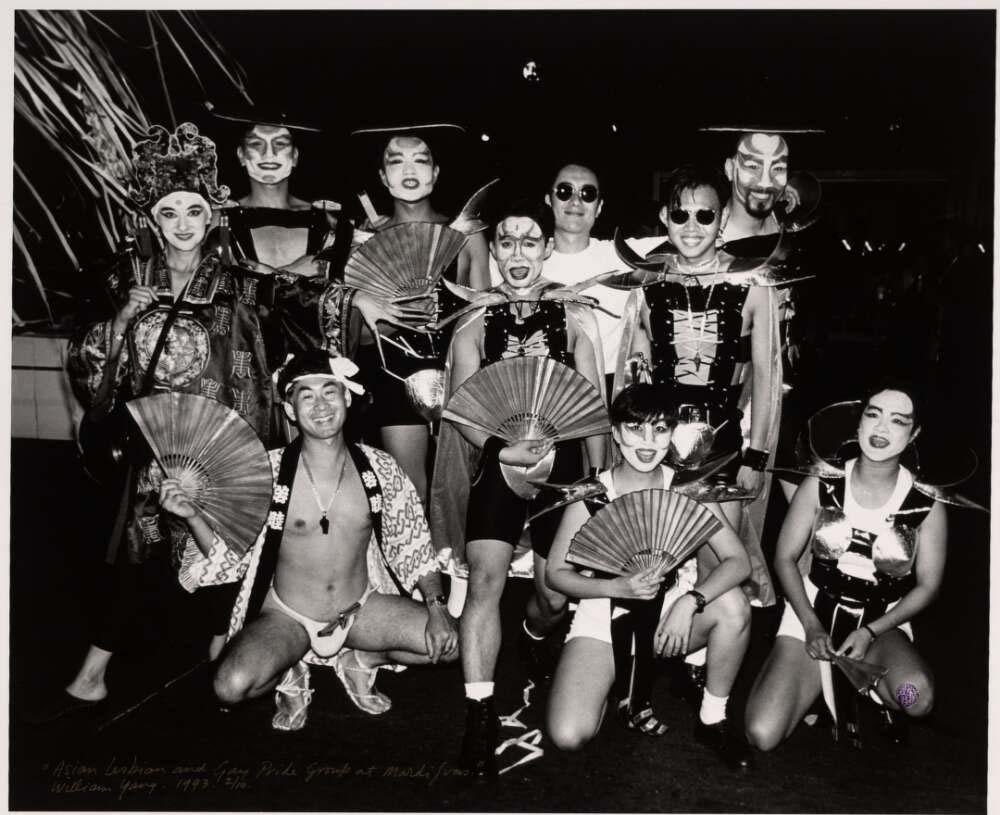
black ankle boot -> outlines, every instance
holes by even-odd
[[[909,729],[906,713],[892,711],[882,706],[880,710],[880,728],[883,738],[890,744],[894,746],[906,746],[909,742]]]
[[[753,751],[741,731],[732,727],[727,718],[717,723],[709,725],[703,723],[699,720],[695,727],[694,735],[696,740],[708,747],[719,756],[730,769],[741,771],[749,771],[754,768]]]
[[[496,751],[498,737],[499,723],[494,704],[494,698],[490,696],[483,700],[475,700],[467,699],[467,707],[466,726],[459,763],[462,768],[467,770],[476,778],[487,779],[496,778],[498,774]]]
[[[556,662],[547,639],[537,640],[529,635],[522,626],[518,638],[518,651],[527,671],[528,677],[538,685],[550,681],[554,673]]]

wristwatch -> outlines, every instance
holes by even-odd
[[[442,594],[440,594],[435,596],[426,598],[425,602],[428,608],[435,606],[447,606],[447,598]]]
[[[695,613],[702,613],[704,610],[707,603],[706,598],[699,591],[692,589],[685,593],[694,597],[696,604],[696,608]]]

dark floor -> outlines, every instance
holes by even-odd
[[[394,710],[377,720],[353,709],[330,671],[314,670],[316,693],[307,728],[294,734],[270,730],[271,701],[266,698],[233,713],[221,714],[209,698],[209,666],[203,665],[126,714],[167,680],[198,664],[206,640],[182,595],[165,582],[150,613],[135,621],[134,646],[115,660],[109,678],[113,701],[99,709],[46,726],[27,725],[20,717],[71,676],[87,640],[90,610],[102,543],[91,535],[97,505],[94,488],[78,474],[70,444],[16,441],[13,447],[11,809],[365,810],[904,812],[983,812],[986,800],[987,522],[980,514],[952,511],[952,542],[946,587],[939,602],[918,626],[919,643],[938,676],[937,708],[929,720],[913,727],[911,747],[890,749],[875,736],[861,753],[833,744],[826,729],[802,726],[776,753],[760,757],[757,772],[744,778],[730,773],[689,737],[694,713],[660,681],[657,702],[672,730],[659,741],[638,736],[611,719],[591,748],[577,754],[560,754],[543,744],[545,756],[509,771],[495,786],[475,787],[456,775],[455,757],[463,725],[461,673],[456,666],[382,675],[380,685],[394,701]],[[505,646],[500,659],[498,698],[503,713],[518,707],[524,677],[514,649]],[[504,600],[505,633],[510,641],[528,585],[513,581]],[[538,700],[521,717],[529,729],[541,724]],[[516,745],[502,756],[502,767],[527,754]]]

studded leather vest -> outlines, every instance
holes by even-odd
[[[521,356],[546,356],[574,368],[573,356],[568,350],[565,304],[554,301],[538,301],[537,304],[523,304],[523,318],[512,312],[509,303],[488,307],[483,315],[484,329],[484,356],[482,362],[483,367],[499,360]]]
[[[731,414],[739,397],[738,367],[750,360],[750,337],[742,335],[743,309],[750,288],[719,280],[713,285],[708,275],[708,286],[691,276],[689,286],[669,279],[645,287],[645,296],[649,311],[653,376],[655,382],[673,385],[676,397],[682,402],[700,404],[714,413],[710,418],[716,422],[718,414]],[[705,384],[693,384],[696,378]]]

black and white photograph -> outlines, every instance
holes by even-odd
[[[13,811],[680,812],[988,812],[997,54],[997,8],[773,8],[357,4],[323,8],[23,8],[6,12],[11,69],[10,323],[8,809]]]

